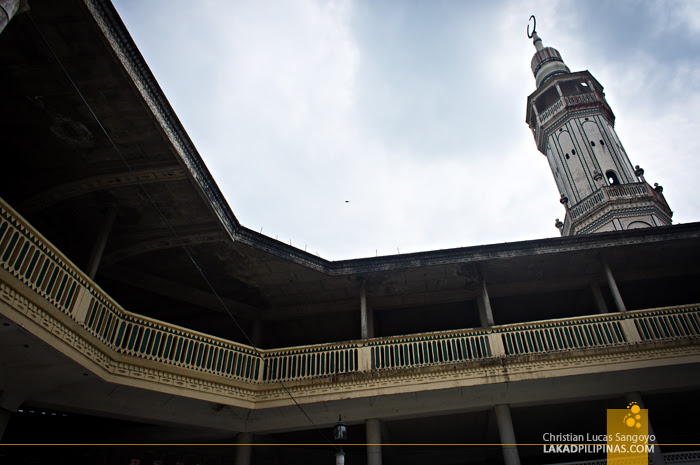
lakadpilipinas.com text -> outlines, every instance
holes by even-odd
[[[546,433],[543,436],[543,448],[544,453],[569,453],[573,454],[588,453],[592,454],[609,453],[653,453],[655,448],[653,443],[656,439],[654,435],[628,435],[618,433],[614,435],[596,434],[576,434],[566,433],[562,434]]]

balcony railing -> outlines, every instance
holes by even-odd
[[[658,193],[645,182],[640,182],[611,186],[603,186],[582,199],[570,208],[565,218],[563,230],[564,235],[568,234],[573,222],[578,221],[602,208],[609,202],[625,201],[630,200],[648,198],[653,199],[657,201],[670,212],[670,210],[663,195]]]
[[[544,110],[539,116],[539,120],[540,126],[564,109],[586,104],[593,103],[601,101],[597,93],[593,92],[589,93],[570,95],[565,96],[559,99]]]
[[[578,94],[564,96],[565,101],[567,106],[574,106],[583,104],[587,103],[591,103],[599,101],[598,94],[594,92]]]
[[[650,341],[667,341],[700,338],[700,308],[696,305],[515,324],[491,327],[427,333],[268,350],[262,350],[135,314],[123,309],[6,204],[0,200],[0,266],[11,278],[0,280],[2,286],[18,286],[14,279],[51,304],[45,311],[58,313],[52,317],[72,321],[93,338],[101,351],[156,364],[165,370],[170,367],[208,374],[225,379],[237,380],[250,386],[363,372],[417,368],[537,354],[553,354],[589,349],[613,348]]]
[[[560,99],[545,109],[539,116],[540,125],[544,123],[550,119],[561,110],[565,107],[561,99]]]

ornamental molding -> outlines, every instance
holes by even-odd
[[[663,207],[660,201],[651,196],[643,198],[629,199],[615,199],[602,203],[602,208],[597,209],[572,222],[570,229],[574,231],[574,234],[581,234],[594,232],[615,218],[629,218],[642,215],[657,215],[670,224],[672,221]],[[625,208],[619,208],[624,204]]]
[[[26,211],[37,211],[51,206],[62,201],[92,192],[111,189],[140,183],[144,184],[149,183],[174,181],[186,179],[186,171],[176,164],[175,166],[167,166],[133,169],[135,170],[113,171],[63,184],[35,195],[23,202],[22,209]]]

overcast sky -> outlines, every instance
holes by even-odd
[[[571,71],[589,70],[602,84],[615,115],[617,132],[633,164],[644,167],[647,181],[661,183],[677,224],[700,220],[700,197],[696,186],[700,160],[700,1],[378,1],[256,1],[113,0],[121,17],[239,221],[247,227],[330,260],[346,259],[559,236],[553,220],[565,217],[553,177],[524,120],[527,96],[536,89],[529,63],[535,50],[525,31],[531,14],[537,15],[537,30],[545,45],[557,48]]]

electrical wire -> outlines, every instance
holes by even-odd
[[[32,16],[27,12],[27,16],[75,91],[83,102],[106,137],[123,162],[126,167],[156,211],[158,215],[173,235],[211,291],[249,344],[262,360],[262,371],[266,369],[267,360],[263,357],[261,350],[252,341],[207,277],[197,261],[190,252],[148,191],[135,174],[132,168],[124,156],[79,88],[35,22]],[[338,446],[331,441],[315,423],[304,409],[297,401],[282,381],[277,381],[282,388],[310,423],[328,443],[338,450]]]

